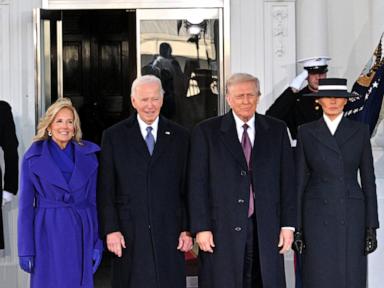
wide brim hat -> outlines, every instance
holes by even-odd
[[[302,64],[304,69],[305,69],[311,74],[322,74],[327,72],[328,71],[328,67],[327,62],[332,59],[331,58],[327,56],[319,56],[315,57],[311,57],[298,60],[297,62]]]
[[[341,78],[326,78],[324,79],[319,79],[318,92],[314,93],[307,94],[303,94],[303,96],[310,97],[323,98],[321,97],[340,98],[347,98],[352,97],[352,94],[347,91],[347,79]]]

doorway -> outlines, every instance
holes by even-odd
[[[136,39],[135,35],[136,25],[135,12],[123,10],[81,10],[79,11],[62,11],[62,19],[63,45],[62,49],[63,73],[63,96],[71,98],[80,115],[82,130],[84,139],[100,143],[102,131],[106,128],[123,119],[128,117],[132,111],[129,97],[131,84],[136,77]]]
[[[130,102],[130,90],[132,82],[138,75],[153,74],[161,79],[165,93],[161,114],[189,129],[202,120],[224,113],[223,80],[224,76],[222,11],[218,8],[205,8],[203,9],[131,9],[89,10],[48,10],[38,9],[36,19],[37,24],[36,69],[37,119],[43,114],[47,107],[59,97],[70,97],[80,115],[83,138],[99,144],[103,130],[129,116],[134,112]]]

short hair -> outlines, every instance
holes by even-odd
[[[146,75],[136,78],[132,84],[131,91],[131,98],[135,96],[136,94],[136,88],[143,85],[155,83],[158,84],[158,85],[160,89],[160,96],[163,97],[164,93],[164,91],[162,87],[161,80],[155,76],[153,75]]]
[[[51,125],[59,111],[66,108],[72,111],[74,118],[74,125],[75,133],[73,138],[77,143],[81,144],[81,140],[82,134],[80,123],[80,119],[78,114],[70,99],[68,98],[59,98],[51,105],[49,107],[44,115],[40,118],[36,134],[32,141],[38,141],[45,140],[49,138],[47,129]]]
[[[246,73],[235,73],[228,78],[226,82],[226,94],[228,93],[229,87],[230,87],[237,84],[245,82],[252,82],[254,83],[259,96],[261,95],[260,88],[260,83],[258,78],[250,74]]]
[[[162,42],[159,47],[159,54],[164,57],[167,58],[169,58],[172,54],[172,48],[170,44],[166,42]]]

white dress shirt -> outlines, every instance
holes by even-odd
[[[243,125],[247,123],[248,127],[247,132],[251,142],[252,148],[254,144],[255,132],[255,116],[253,115],[251,119],[249,121],[245,122],[243,121],[232,111],[236,124],[236,126],[238,137],[241,144],[243,132],[244,130]]]
[[[333,120],[331,120],[327,115],[323,114],[323,117],[326,124],[332,135],[334,135],[340,122],[341,122],[343,115],[343,113],[341,113]]]
[[[141,119],[139,114],[137,114],[137,119],[139,124],[140,130],[144,140],[145,140],[146,137],[148,132],[146,131],[147,127],[152,127],[152,129],[151,133],[153,134],[155,142],[156,142],[157,138],[158,125],[159,121],[159,117],[156,118],[153,123],[149,125],[149,124],[146,123]]]

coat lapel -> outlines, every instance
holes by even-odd
[[[43,141],[42,146],[41,153],[38,157],[34,158],[31,162],[31,168],[32,172],[39,176],[39,177],[44,179],[48,182],[65,190],[69,191],[68,185],[64,177],[51,156],[49,150],[48,145],[48,141]]]
[[[137,119],[137,113],[136,113],[127,119],[127,135],[122,136],[122,138],[126,140],[126,145],[130,145],[144,158],[148,160],[149,160],[150,156],[147,146],[147,145],[141,133],[139,123]]]
[[[246,170],[248,169],[246,161],[237,133],[235,121],[231,110],[223,116],[221,123],[220,133],[222,141],[227,148],[239,164]]]
[[[264,154],[263,149],[269,147],[265,147],[266,139],[266,134],[268,133],[269,127],[268,123],[261,117],[258,116],[258,114],[255,114],[255,136],[254,143],[252,151],[252,157],[253,169],[254,171],[257,167],[255,166],[259,163],[260,159],[263,159]]]
[[[170,146],[171,139],[173,138],[174,134],[169,127],[168,122],[168,120],[160,116],[159,121],[157,136],[151,161],[154,161],[160,157],[166,150],[166,148],[169,148]]]
[[[340,148],[346,141],[347,141],[358,131],[358,127],[353,125],[351,125],[351,121],[350,120],[343,117],[334,135]]]
[[[335,137],[332,135],[323,118],[322,116],[316,123],[316,128],[313,130],[311,130],[312,135],[320,142],[327,146],[331,149],[340,154],[341,152]]]
[[[98,167],[97,161],[93,155],[94,150],[90,151],[85,147],[79,145],[79,144],[75,143],[74,147],[75,147],[74,151],[75,155],[75,163],[73,172],[70,180],[69,185],[72,191],[82,187],[88,180]]]

